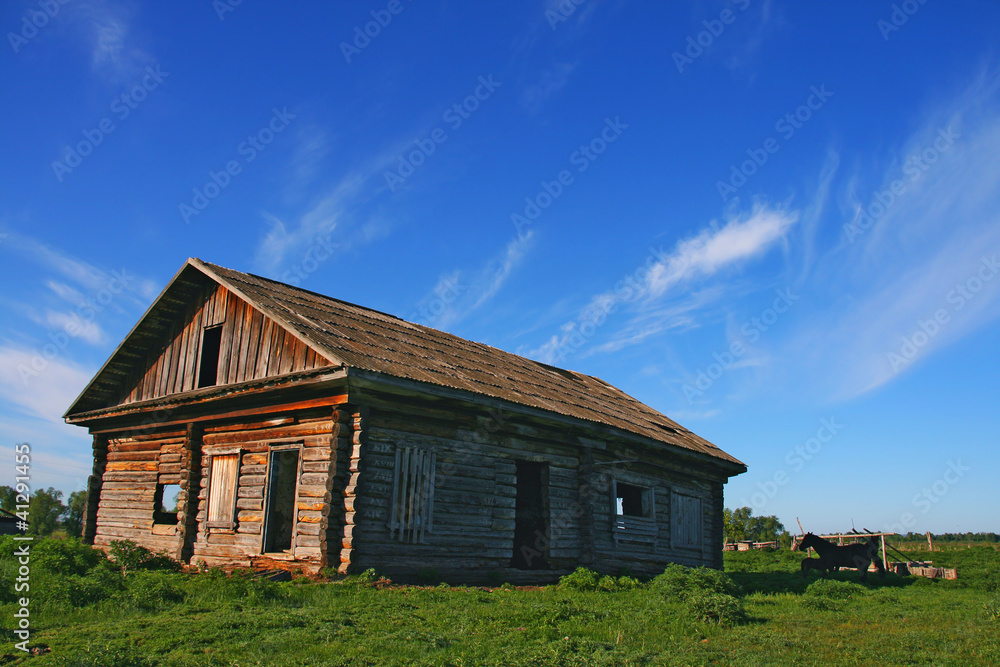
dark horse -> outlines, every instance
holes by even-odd
[[[867,542],[841,546],[836,545],[811,533],[806,533],[799,545],[800,549],[814,548],[819,557],[818,559],[807,558],[802,561],[801,568],[803,577],[808,577],[808,569],[819,569],[824,575],[831,570],[835,571],[841,567],[857,568],[861,575],[861,580],[866,581],[869,565],[874,563],[882,578],[885,578],[885,570],[879,554],[879,541],[873,537]]]

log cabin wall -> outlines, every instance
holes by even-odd
[[[659,573],[671,562],[692,566],[720,566],[713,554],[715,523],[713,513],[722,511],[721,503],[717,508],[710,491],[715,483],[696,468],[687,466],[672,457],[644,451],[641,462],[617,463],[635,460],[636,447],[613,441],[596,457],[592,479],[593,499],[589,506],[593,529],[593,568],[616,575],[623,567],[638,575],[651,576]],[[649,515],[640,519],[646,524],[642,533],[632,534],[619,527],[631,517],[618,515],[614,489],[623,485],[639,489],[650,502]],[[697,505],[697,514],[693,517],[678,518],[674,504],[685,501]],[[681,540],[686,527],[688,539],[696,533],[696,540]]]
[[[208,421],[183,427],[144,427],[140,432],[112,434],[95,438],[95,449],[107,450],[98,485],[93,485],[98,494],[93,544],[105,548],[114,540],[128,539],[156,552],[162,552],[174,558],[214,566],[250,566],[266,560],[291,562],[310,570],[318,570],[327,560],[327,526],[343,526],[342,505],[332,502],[342,497],[343,479],[337,477],[337,446],[343,438],[343,408],[321,407],[282,413],[277,405],[275,414],[255,417],[253,423],[245,420]],[[236,480],[234,522],[231,530],[206,528],[207,501],[210,490],[212,456],[221,452],[235,452],[240,456]],[[268,494],[293,493],[294,523],[290,548],[265,554],[262,540]],[[298,455],[292,483],[277,489],[268,488],[268,463],[277,450],[294,450]],[[179,485],[176,517],[157,512],[157,500],[168,485]],[[340,539],[333,544],[333,561],[339,556]],[[339,478],[342,484],[335,492],[334,485]]]
[[[194,543],[192,562],[202,562],[209,566],[253,565],[258,561],[279,561],[294,562],[316,571],[327,562],[327,529],[331,524],[339,527],[343,522],[341,509],[333,501],[341,496],[341,489],[334,489],[337,454],[340,409],[318,408],[282,415],[249,423],[217,423],[204,426],[197,514],[197,537]],[[238,467],[234,519],[231,528],[214,528],[207,525],[209,496],[211,492],[211,463],[213,456],[238,455]],[[266,552],[264,543],[265,521],[269,498],[276,498],[293,492],[294,518],[289,548]],[[276,453],[284,450],[297,452],[295,488],[271,488],[268,467]],[[339,540],[333,544],[334,561],[340,549]]]
[[[705,469],[659,451],[649,451],[587,425],[571,426],[470,404],[395,395],[368,395],[359,403],[282,412],[278,405],[272,415],[147,430],[137,435],[113,434],[99,441],[108,448],[100,488],[95,544],[106,547],[114,539],[131,539],[151,549],[209,566],[272,566],[276,560],[315,571],[326,565],[355,573],[372,566],[392,577],[411,578],[432,572],[450,581],[482,581],[491,577],[513,581],[548,580],[581,564],[614,575],[627,568],[637,575],[656,575],[670,562],[721,567],[722,482]],[[528,548],[546,564],[543,570],[514,569],[518,461],[545,464],[545,530]],[[268,465],[276,451],[289,448],[299,452],[294,488],[294,526],[289,549],[265,553],[264,529],[268,498],[278,490],[269,488]],[[233,524],[227,529],[207,526],[213,455],[237,454]],[[615,484],[630,485],[648,492],[655,535],[633,539],[616,531]],[[674,501],[698,502],[697,544],[680,544],[676,538]],[[174,526],[157,523],[154,504],[158,485],[181,484],[179,512]],[[401,461],[423,461],[423,475],[433,468],[430,488],[407,487],[401,515],[398,488],[412,471],[401,472]],[[421,509],[412,498],[425,499],[432,525],[413,523]]]
[[[133,365],[134,371],[124,384],[127,389],[116,403],[125,404],[198,389],[203,329],[221,325],[221,336],[216,384],[224,385],[327,366],[331,363],[222,285],[210,281],[185,310],[184,316],[174,323],[164,325],[169,334],[148,358],[137,360]]]
[[[187,433],[182,430],[128,435],[110,436],[107,440],[107,455],[103,473],[93,543],[105,547],[115,540],[129,539],[154,551],[163,551],[174,557],[180,556],[181,538],[176,523],[157,523],[155,500],[158,485],[181,484],[182,453]],[[185,491],[181,490],[179,500],[186,500]]]
[[[348,517],[340,571],[357,573],[372,566],[390,576],[408,577],[435,572],[451,581],[483,581],[489,571],[516,579],[517,571],[509,571],[514,537],[516,490],[515,464],[518,460],[548,463],[548,504],[560,511],[577,500],[577,448],[559,428],[519,422],[516,418],[468,405],[451,406],[417,397],[367,396],[360,400],[368,410],[353,436],[349,483],[344,493]],[[538,546],[551,567],[565,569],[574,566],[580,559],[579,517],[562,512],[557,523],[549,520],[550,531]],[[430,471],[427,461],[433,461],[433,486],[404,490],[401,508],[398,488],[405,478],[413,479],[413,469],[400,471],[398,461],[424,461],[424,475]],[[411,516],[422,500],[431,511],[418,521]],[[398,515],[393,525],[394,498]]]
[[[600,430],[524,418],[490,409],[423,399],[421,397],[365,396],[366,413],[362,433],[355,432],[350,466],[352,482],[344,489],[348,518],[340,566],[341,572],[359,572],[369,567],[396,577],[410,578],[433,573],[450,581],[482,581],[490,575],[512,581],[550,578],[582,564],[615,575],[624,567],[639,575],[656,575],[670,562],[721,567],[721,481],[700,465],[682,463],[670,455],[637,449],[635,444],[593,434]],[[546,504],[547,531],[534,546],[547,565],[544,572],[511,568],[514,547],[517,460],[547,463]],[[399,467],[416,449],[434,455],[434,486],[429,490],[432,525],[422,535],[399,528],[392,505],[410,504],[395,513],[414,511],[405,491],[402,502],[397,488],[408,473]],[[615,503],[612,480],[650,491],[656,536],[634,540],[620,534],[615,540]],[[673,525],[672,499],[698,506],[697,517],[684,535]]]

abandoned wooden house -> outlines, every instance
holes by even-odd
[[[410,578],[434,573],[450,581],[550,579],[580,565],[607,572],[658,573],[668,562],[722,567],[723,484],[747,469],[743,463],[649,407],[595,377],[553,367],[366,308],[266,279],[190,258],[67,411],[66,422],[87,427],[93,437],[94,471],[89,480],[84,538],[99,547],[126,538],[189,563],[360,571],[372,567],[393,577]]]

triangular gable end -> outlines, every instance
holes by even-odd
[[[190,259],[166,287],[67,412],[65,416],[191,391],[204,386],[226,385],[338,364],[332,355],[309,344],[274,312],[266,314],[197,259]],[[214,378],[210,368],[212,362],[216,363]]]

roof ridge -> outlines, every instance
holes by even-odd
[[[555,366],[482,342],[463,337],[447,331],[416,322],[412,322],[394,314],[383,311],[301,287],[263,276],[222,266],[196,258],[192,258],[216,270],[249,276],[256,279],[283,286],[287,288],[364,311],[375,313],[426,331],[443,334],[463,343],[479,346],[524,360],[560,374],[569,373],[586,378],[593,379],[615,390],[622,391],[601,378],[571,369]],[[304,320],[309,318],[300,315]]]

